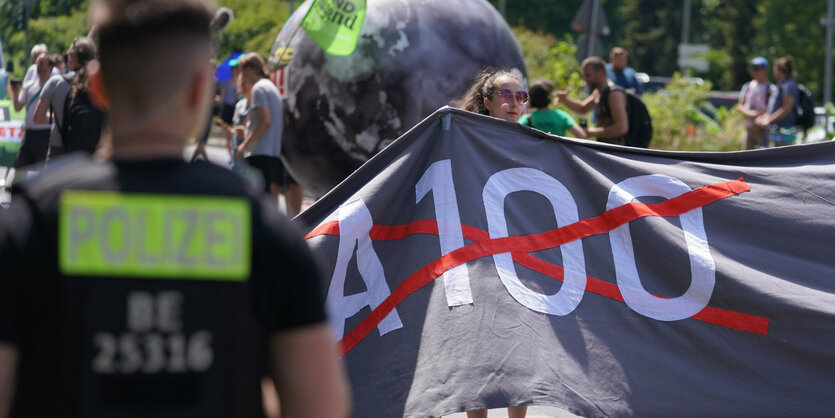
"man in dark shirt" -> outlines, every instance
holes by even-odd
[[[347,385],[325,317],[318,269],[302,239],[256,188],[226,170],[202,161],[187,165],[182,158],[184,144],[204,119],[213,72],[209,65],[211,8],[202,0],[101,0],[93,6],[92,23],[98,27],[101,60],[90,67],[91,95],[108,106],[112,130],[112,160],[99,162],[73,155],[57,159],[47,172],[19,183],[13,191],[12,206],[0,216],[0,334],[0,416],[41,417],[153,416],[158,417],[246,417],[262,415],[260,379],[268,370],[275,380],[285,416],[321,417],[346,416],[349,404]],[[157,91],[167,92],[162,102]]]
[[[606,75],[605,64],[600,57],[588,57],[581,64],[582,77],[591,91],[588,97],[582,101],[568,97],[569,91],[557,91],[557,100],[576,113],[585,114],[595,110],[597,115],[597,126],[586,129],[587,135],[596,137],[598,141],[625,145],[624,136],[629,132],[629,123],[627,113],[627,104],[626,93],[622,88],[614,86]]]

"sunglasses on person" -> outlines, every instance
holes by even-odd
[[[527,103],[529,98],[528,92],[522,90],[514,92],[507,88],[503,88],[498,90],[497,94],[503,102],[510,102],[511,98],[515,96],[517,102],[521,104]]]

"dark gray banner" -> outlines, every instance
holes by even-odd
[[[584,416],[827,415],[835,408],[835,142],[734,153],[692,153],[643,150],[554,137],[520,125],[444,107],[398,139],[300,216],[309,225],[308,242],[327,264],[328,307],[352,382],[356,416],[439,416],[469,409],[515,405],[555,405]]]

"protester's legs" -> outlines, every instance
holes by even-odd
[[[291,173],[284,167],[283,162],[278,161],[282,163],[283,181],[283,189],[288,216],[292,217],[300,213],[303,199],[303,190]]]
[[[208,157],[206,153],[206,147],[211,131],[213,120],[214,111],[214,107],[210,107],[210,112],[207,123],[204,130],[201,135],[197,140],[197,144],[191,157],[190,161],[194,161],[199,157],[208,160]]]
[[[49,142],[50,130],[25,130],[23,138],[14,164],[15,172],[15,178],[17,179],[27,171],[33,170],[37,171],[41,170],[47,154],[49,146]]]
[[[235,106],[234,104],[228,104],[224,103],[221,112],[221,120],[225,122],[228,125],[232,125],[233,121]]]
[[[263,190],[268,193],[272,193],[271,186],[273,175],[273,157],[259,155],[247,157],[245,160],[248,165],[258,171],[262,178],[263,182]]]
[[[764,147],[768,146],[765,133],[765,129],[761,127],[755,125],[750,127],[747,129],[746,148],[748,150]]]
[[[525,418],[527,409],[527,406],[511,406],[513,407],[508,407],[507,412],[508,410],[508,418]]]
[[[287,215],[290,217],[294,217],[300,213],[303,199],[303,191],[301,187],[297,183],[288,184],[288,186],[284,194],[287,207]]]
[[[507,408],[508,418],[525,418],[526,416],[527,406],[512,406]],[[478,410],[472,410],[466,412],[468,418],[487,418],[488,414],[487,409],[480,409]]]

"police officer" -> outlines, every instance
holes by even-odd
[[[260,378],[268,369],[276,383],[285,417],[346,416],[349,404],[347,386],[324,315],[319,273],[305,244],[258,190],[225,169],[204,162],[184,163],[183,147],[205,116],[213,73],[208,63],[212,52],[209,28],[211,9],[203,0],[100,0],[90,13],[99,33],[100,66],[91,66],[91,82],[101,101],[108,100],[113,153],[109,161],[58,159],[48,171],[16,185],[10,207],[0,218],[0,416],[43,417],[151,416],[160,417],[241,417],[262,416]]]

